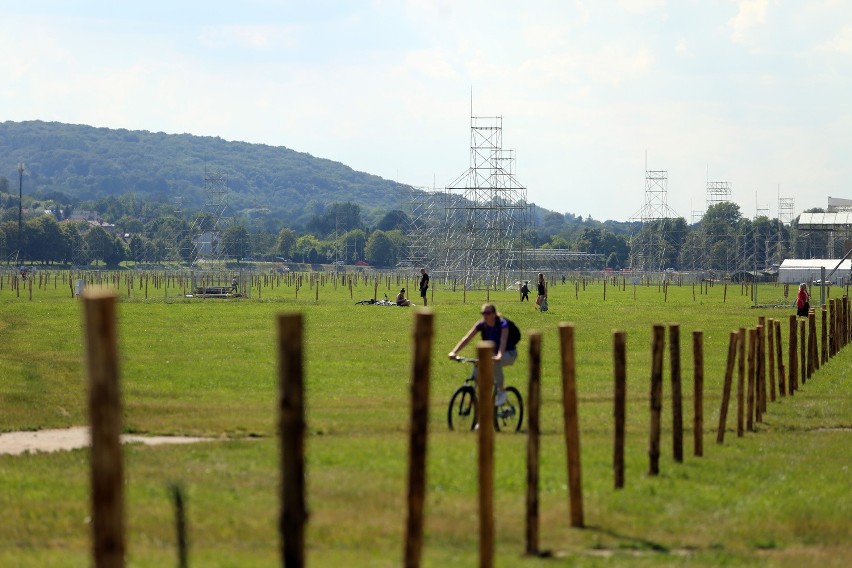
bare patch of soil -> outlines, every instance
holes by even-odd
[[[9,432],[0,434],[0,455],[19,455],[25,453],[52,452],[83,448],[90,446],[90,436],[89,427],[82,426],[63,429],[53,429],[34,431]],[[146,445],[177,444],[195,443],[214,440],[214,438],[208,438],[176,436],[121,435],[122,443],[141,443]]]

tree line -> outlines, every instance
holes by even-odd
[[[729,202],[713,205],[698,223],[689,226],[683,218],[661,220],[645,224],[608,221],[550,212],[524,236],[529,248],[560,249],[599,254],[602,262],[595,266],[580,266],[576,268],[628,268],[732,271],[738,269],[766,268],[790,256],[806,258],[828,256],[829,238],[823,233],[800,234],[794,222],[786,225],[768,217],[746,219],[736,204]],[[18,230],[18,201],[6,182],[0,186],[0,252],[5,260],[84,265],[92,263],[115,265],[127,261],[139,263],[160,263],[172,260],[192,261],[194,235],[213,229],[216,217],[203,209],[177,216],[173,208],[157,201],[139,198],[133,193],[65,204],[54,198],[26,197],[22,227]],[[360,205],[350,202],[328,204],[308,219],[303,228],[280,224],[271,228],[268,223],[246,215],[230,220],[216,239],[222,257],[235,259],[276,260],[310,263],[343,262],[350,265],[360,260],[377,267],[392,267],[406,258],[409,241],[410,216],[400,209],[389,210],[371,227],[364,221]],[[93,211],[104,224],[70,220],[75,212]],[[843,253],[843,240],[836,240],[834,257]]]

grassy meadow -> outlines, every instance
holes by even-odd
[[[432,354],[424,567],[478,565],[476,435],[447,431],[446,403],[469,369],[447,359],[446,354],[475,321],[487,296],[524,331],[518,362],[506,371],[507,382],[527,394],[528,329],[543,332],[540,545],[550,558],[524,557],[526,423],[522,433],[498,433],[495,443],[496,566],[846,566],[852,559],[852,389],[849,382],[852,349],[843,349],[792,396],[773,401],[755,431],[737,439],[734,396],[724,446],[714,443],[730,331],[756,325],[758,316],[781,318],[785,366],[790,307],[755,309],[741,285],[673,285],[665,292],[658,284],[551,283],[548,313],[538,313],[514,291],[460,290],[433,280],[435,324]],[[146,294],[137,279],[128,292],[124,275],[108,283],[117,287],[121,387],[125,432],[213,437],[215,441],[182,446],[124,446],[128,561],[130,566],[177,566],[174,523],[168,487],[174,481],[186,488],[191,566],[275,566],[278,561],[278,447],[275,431],[277,392],[276,315],[296,311],[304,313],[307,422],[307,563],[312,566],[400,566],[403,554],[414,309],[354,304],[373,296],[375,284],[360,279],[352,289],[326,276],[317,291],[305,277],[298,293],[291,277],[256,280],[249,299],[183,299],[180,284],[149,283]],[[0,293],[0,432],[77,426],[87,424],[81,302],[71,296],[66,272],[29,291],[14,291],[6,274]],[[0,455],[0,566],[41,567],[90,566],[88,450],[48,454]],[[668,345],[664,365],[663,433],[659,477],[648,477],[649,386],[651,325],[672,322],[680,324],[684,409],[684,464],[672,460]],[[562,321],[575,323],[585,529],[570,528],[557,325]],[[613,381],[612,330],[628,332],[626,487],[613,490]],[[704,458],[692,457],[692,330],[704,331],[705,387]],[[400,287],[416,291],[415,274],[381,277],[377,295],[393,297]],[[761,285],[758,298],[784,300],[781,286]],[[463,354],[474,356],[473,342]]]

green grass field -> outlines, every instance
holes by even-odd
[[[454,291],[438,282],[430,306],[435,314],[431,384],[424,566],[472,566],[478,563],[476,435],[447,431],[446,404],[468,369],[447,359],[446,354],[475,320],[486,295],[526,333],[517,364],[506,371],[507,381],[527,393],[528,329],[543,332],[540,547],[553,553],[550,559],[524,557],[526,434],[498,433],[495,446],[496,566],[846,566],[852,558],[852,390],[848,381],[852,350],[843,349],[794,395],[771,403],[756,432],[736,438],[734,406],[729,412],[725,445],[714,443],[730,331],[756,325],[758,316],[781,318],[785,365],[789,308],[754,309],[739,285],[710,287],[670,286],[666,295],[657,285],[618,288],[598,282],[576,288],[572,282],[550,286],[550,312],[538,313],[512,291]],[[187,300],[178,286],[128,290],[119,282],[119,344],[125,432],[211,436],[217,441],[185,446],[124,446],[128,559],[131,566],[178,565],[169,484],[177,481],[186,487],[191,566],[274,566],[278,561],[278,447],[275,433],[277,392],[276,315],[296,311],[304,313],[307,416],[307,561],[310,566],[399,566],[403,555],[414,309],[353,304],[373,296],[373,284],[360,281],[353,291],[325,280],[317,295],[305,280],[300,292],[280,281],[240,300]],[[87,424],[81,301],[70,297],[66,273],[58,282],[17,295],[7,280],[0,291],[0,432],[74,426]],[[0,458],[0,566],[90,566],[88,450]],[[661,475],[648,477],[649,386],[651,325],[672,322],[681,324],[685,463],[672,461],[668,351],[665,360]],[[557,325],[562,321],[575,323],[585,529],[570,528]],[[613,389],[612,330],[627,331],[628,361],[626,488],[612,489]],[[692,457],[692,330],[704,331],[705,369],[704,458]],[[416,285],[393,279],[380,281],[378,296]],[[781,287],[762,285],[758,294],[762,299],[781,298]]]

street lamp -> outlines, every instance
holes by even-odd
[[[18,173],[19,171],[19,204],[18,227],[18,256],[20,257],[21,252],[22,230],[22,180],[25,167],[23,162],[19,162],[17,168]]]

